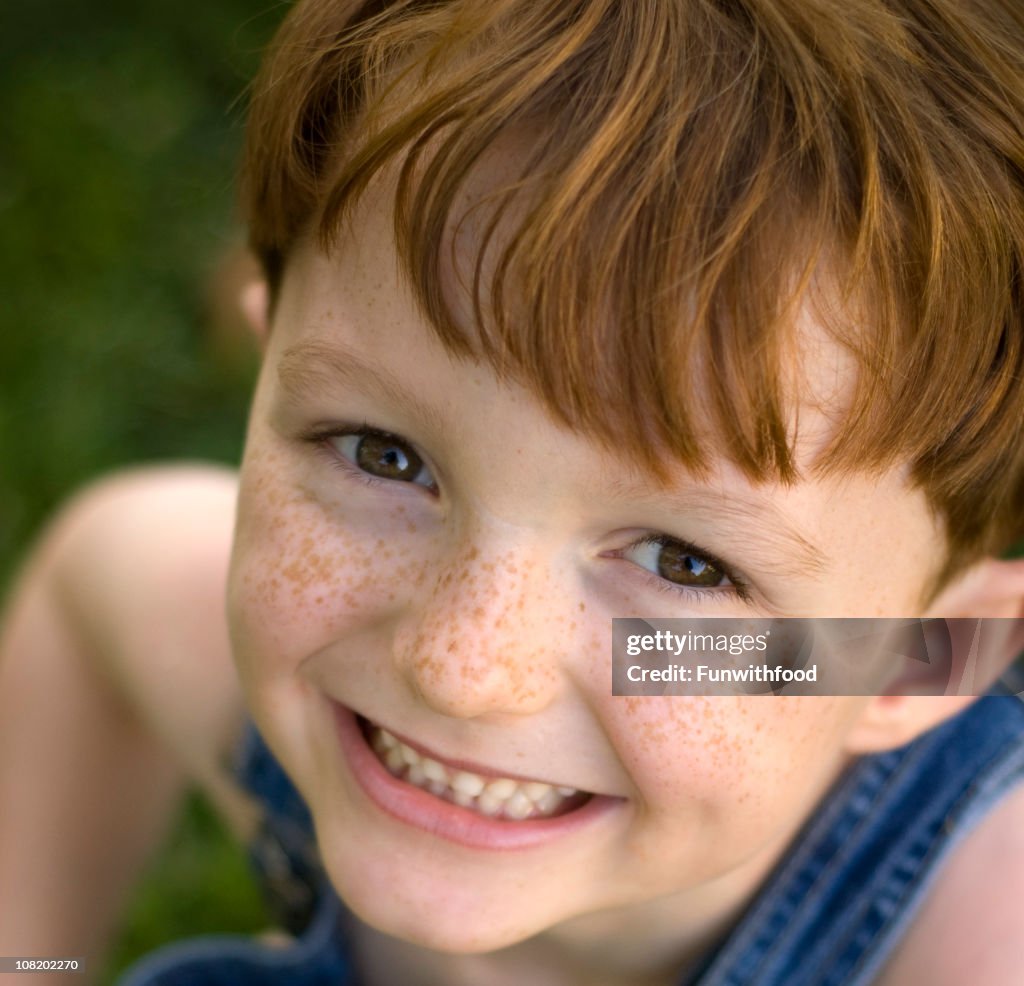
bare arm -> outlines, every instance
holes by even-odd
[[[146,471],[114,478],[81,495],[58,519],[24,569],[0,632],[0,955],[80,955],[96,971],[126,897],[145,862],[164,837],[190,779],[218,790],[218,758],[241,719],[241,701],[229,658],[222,610],[233,501],[233,479],[224,472],[194,468]],[[34,975],[35,986],[44,986],[48,977]]]
[[[1024,788],[1018,787],[993,809],[953,852],[912,926],[876,982],[876,986],[903,986],[922,982],[934,986],[1016,986],[1024,980],[1024,910],[1020,904],[1024,896]]]

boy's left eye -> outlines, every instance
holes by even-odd
[[[664,535],[652,535],[622,552],[622,556],[674,585],[692,588],[713,588],[735,585],[721,563],[690,545]]]
[[[412,445],[400,436],[376,430],[363,430],[356,432],[331,436],[326,441],[346,460],[361,471],[378,479],[411,483],[431,488],[435,486],[434,478],[418,453]]]

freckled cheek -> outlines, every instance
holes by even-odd
[[[832,737],[821,726],[819,717],[797,708],[782,709],[775,698],[764,697],[737,699],[726,697],[638,697],[617,699],[617,720],[612,724],[618,751],[637,787],[644,812],[671,822],[685,814],[712,817],[731,826],[746,826],[745,819],[760,825],[791,803],[795,788],[804,789],[815,774],[805,768],[822,758],[814,743],[828,743]]]
[[[299,657],[378,621],[387,620],[403,603],[411,589],[423,584],[427,568],[423,552],[416,552],[408,542],[415,532],[409,532],[402,516],[395,516],[382,526],[348,523],[342,513],[328,510],[306,495],[265,487],[255,494],[242,490],[229,597],[229,614],[234,635],[248,653],[269,652],[284,660]],[[391,534],[400,524],[405,532],[401,539]]]

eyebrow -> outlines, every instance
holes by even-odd
[[[611,495],[613,499],[624,498],[645,500],[685,516],[704,518],[710,526],[722,520],[758,525],[757,537],[751,539],[751,548],[758,551],[757,566],[771,573],[789,576],[795,575],[808,577],[821,575],[828,568],[828,560],[825,554],[802,534],[772,502],[759,500],[740,494],[702,488],[679,490],[658,490],[656,501],[650,492],[634,483],[618,481],[612,483]],[[785,566],[780,561],[780,555],[786,559]],[[770,554],[760,557],[765,548]]]
[[[343,345],[307,342],[295,344],[284,351],[278,365],[277,374],[284,398],[293,404],[322,395],[325,390],[344,388],[381,397],[390,404],[397,407],[413,419],[422,422],[437,433],[444,430],[442,419],[435,408],[420,401],[387,368],[368,361]]]

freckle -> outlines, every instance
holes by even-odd
[[[585,605],[582,601],[579,604],[579,611],[584,613],[585,609]]]

